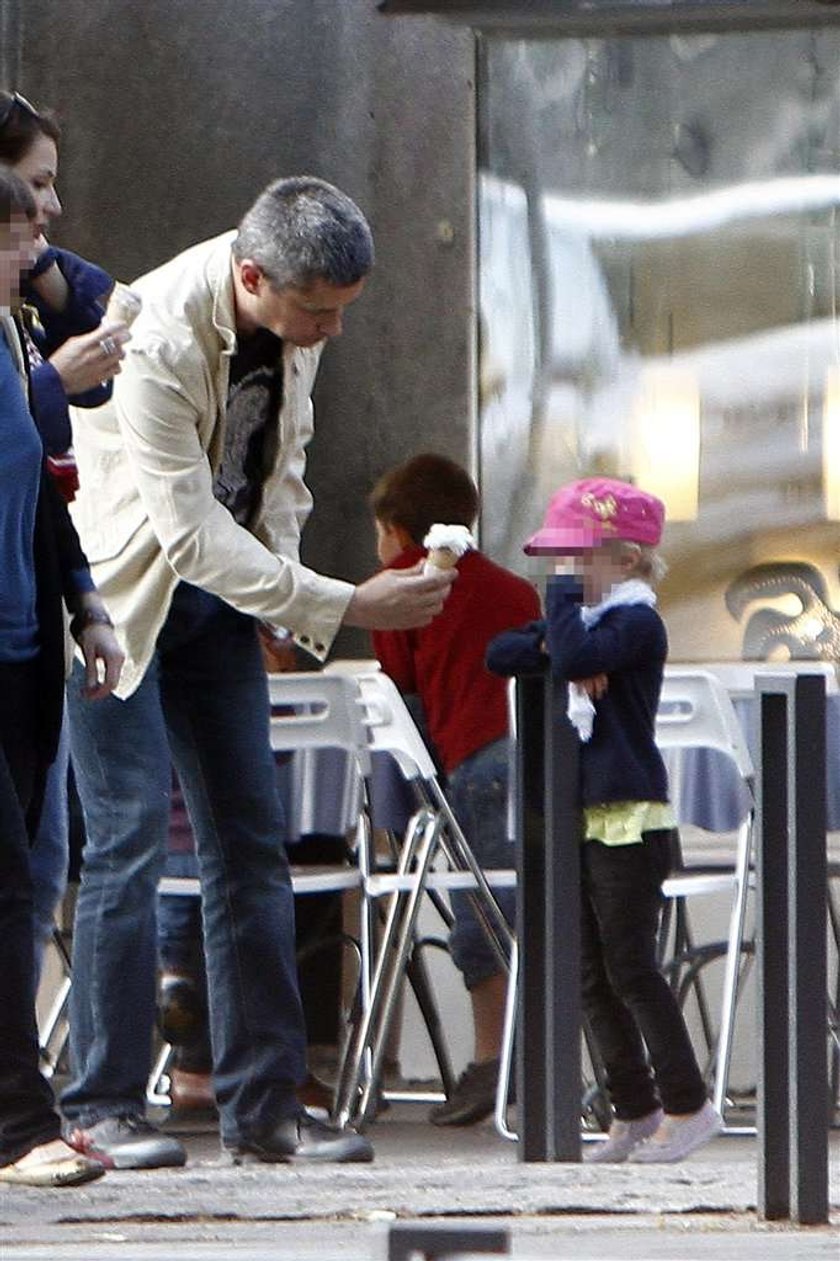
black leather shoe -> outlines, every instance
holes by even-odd
[[[282,1120],[264,1134],[244,1140],[234,1148],[227,1150],[233,1164],[266,1163],[369,1162],[373,1160],[373,1148],[368,1139],[349,1128],[339,1129],[323,1122],[304,1111],[300,1115]]]

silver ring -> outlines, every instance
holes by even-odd
[[[103,352],[106,357],[114,356],[118,349],[118,345],[113,337],[108,336],[100,340],[100,345]]]

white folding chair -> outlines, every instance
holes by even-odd
[[[471,889],[479,917],[506,968],[513,936],[490,887],[509,887],[515,883],[514,871],[482,871],[441,788],[433,760],[394,682],[381,671],[355,668],[346,676],[356,683],[372,753],[389,753],[403,779],[411,785],[418,805],[399,848],[395,870],[381,871],[373,867],[364,877],[364,897],[371,908],[378,898],[389,898],[384,930],[378,949],[370,1001],[355,1032],[336,1108],[340,1123],[368,1118],[378,1085],[379,1071],[400,985],[413,952],[417,919],[423,897],[457,889]]]
[[[728,758],[744,789],[744,812],[738,823],[734,848],[730,846],[709,864],[693,870],[690,860],[664,882],[663,894],[676,904],[684,925],[688,898],[725,893],[730,899],[728,930],[725,945],[718,948],[725,958],[718,1031],[712,1047],[713,1102],[723,1116],[725,1109],[739,986],[745,944],[744,929],[752,859],[754,820],[754,769],[746,738],[724,684],[708,670],[667,666],[656,721],[656,740],[668,763],[671,800],[679,823],[688,823],[683,760],[688,750],[714,750]],[[681,970],[688,967],[690,979],[699,978],[699,969],[691,970],[694,961],[710,957],[697,951],[689,937],[676,942],[672,959],[664,964],[676,981]]]

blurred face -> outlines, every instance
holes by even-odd
[[[364,288],[364,279],[351,286],[335,286],[320,280],[305,288],[289,287],[279,290],[271,284],[258,266],[248,260],[233,262],[237,279],[237,329],[244,334],[263,328],[299,347],[311,347],[323,340],[341,336],[344,310],[360,296]]]
[[[615,586],[626,579],[628,575],[628,567],[624,560],[618,558],[609,546],[584,549],[574,555],[558,558],[554,571],[559,574],[575,573],[582,583],[584,602],[588,604],[596,604],[606,597]]]
[[[8,223],[0,224],[0,309],[7,311],[16,307],[20,294],[20,280],[21,272],[29,269],[35,260],[36,252],[32,226],[32,222],[23,215],[13,215]]]

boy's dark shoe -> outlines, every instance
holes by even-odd
[[[187,1154],[182,1144],[175,1138],[163,1133],[140,1116],[127,1114],[107,1117],[85,1127],[70,1125],[65,1140],[76,1150],[101,1162],[107,1169],[147,1169],[167,1167],[180,1167],[186,1164]]]
[[[271,1130],[243,1141],[235,1147],[228,1149],[229,1158],[234,1165],[252,1163],[274,1163],[369,1162],[373,1160],[373,1148],[368,1139],[349,1128],[340,1129],[322,1122],[303,1110],[299,1115],[279,1121]]]
[[[440,1126],[464,1126],[476,1123],[491,1115],[494,1111],[500,1061],[496,1059],[479,1063],[471,1062],[460,1076],[449,1098],[443,1103],[432,1108],[429,1114],[430,1123]]]

